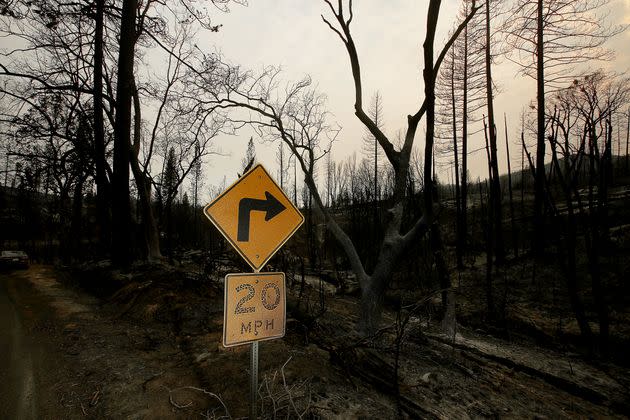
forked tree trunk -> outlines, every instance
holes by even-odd
[[[331,1],[325,0],[335,17],[340,29],[336,29],[329,21],[323,18],[325,23],[338,35],[344,44],[349,55],[355,88],[355,114],[378,140],[394,170],[395,182],[381,248],[373,273],[368,275],[352,241],[325,208],[313,177],[312,151],[310,154],[311,162],[305,161],[300,150],[283,136],[283,140],[290,146],[295,157],[299,162],[305,175],[305,180],[314,199],[316,207],[322,211],[328,227],[343,248],[358,279],[362,292],[362,309],[364,332],[370,333],[376,331],[383,295],[395,267],[404,251],[422,234],[430,227],[439,229],[433,210],[434,196],[436,189],[433,184],[432,170],[435,123],[435,79],[436,72],[448,49],[479,8],[474,9],[449,40],[439,57],[438,61],[434,61],[434,42],[441,2],[440,0],[429,0],[426,33],[423,45],[424,66],[423,73],[425,100],[418,112],[407,117],[408,125],[403,147],[399,150],[395,150],[394,146],[363,110],[362,103],[362,86],[360,69],[357,51],[348,26],[352,20],[351,1],[349,5],[349,18],[345,17],[341,1],[336,11]],[[405,234],[401,233],[401,229],[410,158],[418,125],[424,113],[427,119],[424,164],[424,213]]]

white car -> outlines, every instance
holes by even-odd
[[[14,268],[12,267],[23,268],[28,268],[29,264],[29,258],[27,254],[23,251],[2,251],[0,254],[0,266],[8,268]]]

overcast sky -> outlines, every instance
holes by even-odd
[[[288,82],[311,76],[319,91],[328,97],[327,106],[334,119],[342,129],[332,151],[335,160],[340,161],[357,152],[357,161],[362,159],[360,142],[366,131],[354,114],[354,87],[347,53],[342,42],[322,21],[321,14],[332,20],[331,12],[322,0],[249,0],[249,6],[232,5],[229,14],[214,11],[214,24],[222,24],[220,32],[200,35],[197,44],[206,51],[220,50],[227,61],[255,70],[267,65],[280,65],[283,69],[283,79]],[[422,67],[422,45],[425,29],[427,0],[356,0],[351,28],[361,63],[365,108],[369,106],[372,95],[379,90],[383,100],[385,132],[393,139],[397,131],[406,129],[406,116],[417,111],[423,98]],[[496,122],[499,134],[499,166],[502,173],[507,171],[503,131],[503,112],[507,114],[512,147],[512,169],[520,170],[519,125],[520,113],[535,97],[535,81],[518,74],[516,66],[504,60],[493,68],[493,75],[500,92],[495,100]],[[228,185],[235,180],[252,130],[244,130],[235,136],[221,135],[216,140],[216,145],[226,156],[208,156],[203,163],[206,176],[204,191],[220,184],[224,177]],[[630,30],[626,30],[606,44],[617,54],[613,62],[593,63],[592,68],[604,67],[619,72],[630,71]],[[452,27],[460,0],[443,0],[436,39],[436,55],[445,41],[447,33]],[[612,24],[630,24],[630,0],[611,0],[609,13]],[[256,142],[257,160],[266,166],[272,175],[278,173],[275,155],[277,146]],[[471,178],[485,177],[487,165],[484,151],[469,154]],[[483,144],[483,132],[469,138],[469,151],[480,149]],[[422,150],[424,146],[424,118],[416,134],[416,147]],[[438,172],[441,182],[451,182],[452,170],[445,166]]]
[[[338,38],[322,21],[320,15],[330,16],[330,12],[322,0],[249,0],[248,7],[232,6],[229,14],[216,14],[215,21],[224,25],[219,33],[209,36],[205,45],[208,49],[216,47],[232,62],[256,69],[270,64],[283,66],[285,80],[296,80],[309,73],[321,92],[328,96],[328,108],[342,129],[333,151],[336,160],[342,160],[356,151],[360,160],[360,143],[365,130],[353,113],[354,93],[349,62],[344,46]],[[377,89],[383,96],[386,133],[393,137],[395,132],[406,127],[406,116],[418,109],[422,99],[422,44],[425,26],[427,1],[409,0],[362,0],[354,2],[355,15],[351,27],[361,62],[366,104]],[[518,75],[515,67],[508,63],[500,63],[492,71],[501,91],[495,101],[498,131],[503,134],[503,112],[507,112],[510,135],[517,139],[520,112],[535,96],[535,84],[531,79]],[[223,136],[216,142],[230,157],[210,157],[205,164],[209,183],[218,184],[225,174],[228,184],[235,179],[250,133],[245,131],[236,137]],[[615,62],[599,65],[626,72],[630,67],[630,30],[610,41],[609,46],[618,53]],[[444,0],[441,11],[435,49],[443,45],[446,33],[452,26],[459,0]],[[616,0],[611,3],[611,14],[618,23],[630,23],[630,0]],[[270,146],[256,143],[258,160],[270,169],[271,174],[276,172],[275,153]],[[472,177],[484,176],[486,168],[485,153],[477,153],[470,156]],[[501,173],[507,169],[502,134],[499,151]],[[520,152],[515,145],[512,160],[513,168],[520,169]],[[471,150],[481,146],[483,138],[479,135],[471,137]],[[423,130],[419,129],[416,138],[416,146],[423,148]],[[448,181],[448,176],[442,171],[441,181]]]

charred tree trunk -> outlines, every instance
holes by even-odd
[[[428,6],[426,34],[423,44],[423,75],[425,99],[419,110],[407,118],[408,125],[403,146],[400,150],[396,150],[390,141],[365,112],[362,105],[362,86],[360,68],[357,51],[348,26],[352,19],[351,2],[349,3],[350,17],[345,18],[341,1],[336,11],[332,1],[325,0],[335,17],[340,30],[336,29],[330,21],[323,17],[324,22],[338,35],[344,44],[349,55],[355,88],[355,114],[378,140],[394,171],[394,185],[380,252],[373,273],[368,275],[355,246],[350,238],[338,224],[324,206],[313,177],[313,152],[309,152],[310,159],[306,161],[296,146],[283,137],[286,143],[290,145],[295,158],[299,161],[305,176],[305,181],[314,197],[315,207],[321,209],[326,224],[344,250],[357,277],[363,294],[362,305],[362,313],[369,313],[361,321],[365,333],[374,332],[379,323],[374,321],[380,316],[379,305],[394,269],[404,251],[430,228],[440,229],[436,222],[433,207],[435,189],[433,185],[432,169],[435,128],[435,86],[436,72],[447,51],[478,9],[474,8],[472,12],[458,28],[442,50],[437,61],[434,61],[434,42],[440,8],[441,0],[430,0]],[[410,158],[418,125],[423,115],[427,116],[423,175],[424,189],[424,213],[405,234],[401,232],[406,188],[408,180]]]
[[[599,172],[599,182],[597,194],[597,209],[593,228],[591,254],[591,258],[589,258],[589,267],[591,272],[593,293],[595,300],[596,310],[598,315],[600,348],[603,354],[607,354],[609,337],[609,320],[608,309],[603,289],[602,278],[600,263],[600,253],[607,244],[608,234],[608,190],[612,177],[612,126],[608,119],[606,122],[605,143],[604,150],[601,156]]]
[[[467,221],[468,178],[468,114],[468,25],[464,30],[464,49],[463,80],[462,137],[462,163],[461,186],[461,205],[460,218],[458,221],[460,235],[458,239],[462,242],[459,245],[462,255],[466,253],[467,243],[467,234],[468,230]],[[466,13],[468,14],[467,3],[466,1]]]
[[[493,172],[491,162],[491,153],[489,144],[487,124],[484,117],[483,123],[484,125],[484,132],[486,152],[488,160],[488,173],[490,188],[486,228],[486,274],[485,287],[487,311],[487,315],[489,319],[493,319],[495,315],[494,301],[493,296],[493,281],[492,277],[493,259],[493,238],[494,240],[493,230],[494,224],[492,220],[494,213],[494,201],[496,198],[492,192],[492,184]]]
[[[569,191],[567,198],[567,206],[568,216],[566,226],[567,237],[566,240],[567,264],[567,288],[572,308],[582,336],[585,340],[590,349],[592,343],[592,332],[588,323],[583,303],[578,294],[577,278],[576,249],[577,236],[576,227],[577,221],[575,217],[573,205],[571,196]]]
[[[114,132],[114,157],[112,191],[112,260],[115,265],[124,267],[129,265],[132,259],[131,254],[130,238],[131,226],[129,182],[129,150],[131,130],[131,103],[133,91],[133,74],[134,54],[136,38],[135,23],[137,0],[124,0],[122,7],[119,56],[117,77],[116,116]]]
[[[143,233],[144,245],[144,251],[147,262],[159,261],[162,257],[160,250],[159,232],[151,201],[151,183],[149,179],[141,168],[138,158],[140,149],[141,133],[141,111],[138,93],[134,83],[133,95],[134,105],[134,142],[130,151],[130,162],[136,185],[139,199]]]
[[[455,62],[455,56],[453,55],[451,63],[451,100],[453,140],[454,172],[455,170],[455,192],[456,214],[456,253],[457,267],[461,269],[463,266],[463,259],[462,238],[464,234],[461,224],[462,218],[461,214],[462,210],[460,192],[459,158],[458,154],[457,135],[456,103],[454,82]]]
[[[361,315],[361,319],[359,322],[359,330],[367,335],[372,334],[376,331],[381,320],[382,309],[385,291],[389,282],[389,278],[381,278],[373,274],[370,278],[367,286],[361,288],[361,300],[360,305]]]
[[[434,155],[433,151],[435,131],[435,86],[436,74],[434,64],[434,41],[441,1],[434,0],[429,3],[427,22],[427,34],[423,46],[424,64],[423,75],[426,106],[426,132],[424,174],[425,185],[424,190],[424,216],[430,226],[434,256],[442,290],[450,290],[450,274],[444,259],[444,253],[442,248],[441,233],[439,224],[435,219],[433,205],[437,198],[437,187],[434,174]],[[448,309],[448,293],[443,293],[442,298],[442,306]]]
[[[109,184],[106,172],[106,161],[105,136],[103,110],[103,54],[104,0],[96,0],[94,50],[94,82],[93,86],[94,132],[94,157],[95,167],[96,199],[98,223],[98,237],[100,248],[100,252],[105,252],[109,249],[111,237],[110,226],[110,215]]]
[[[589,182],[588,205],[588,214],[585,218],[588,222],[588,228],[585,234],[589,273],[591,278],[593,295],[599,324],[599,343],[601,352],[606,354],[607,350],[609,331],[609,321],[606,303],[604,299],[600,266],[600,248],[603,244],[601,238],[600,224],[602,223],[600,211],[601,200],[606,200],[605,169],[605,163],[608,145],[606,140],[603,155],[600,159],[597,143],[596,127],[592,120],[589,127]],[[594,188],[599,175],[599,181],[597,197],[595,197]]]
[[[169,264],[174,265],[174,242],[173,238],[174,234],[173,215],[173,205],[174,197],[169,196],[166,201],[165,205],[166,225],[166,247]]]
[[[492,216],[488,223],[494,223],[493,231],[495,236],[494,241],[497,265],[503,263],[505,259],[505,253],[503,239],[501,197],[501,189],[498,168],[497,145],[497,138],[493,102],[493,91],[492,82],[490,44],[491,40],[490,33],[490,1],[487,0],[485,4],[486,28],[485,62],[486,74],[486,96],[488,112],[488,121],[490,154],[489,158],[489,162],[492,174],[490,181],[490,197]]]
[[[589,346],[590,348],[592,341],[592,332],[587,320],[583,304],[579,296],[577,288],[575,249],[575,242],[576,240],[575,227],[574,223],[576,222],[572,213],[569,219],[567,228],[568,232],[567,241],[568,270],[567,277],[567,286],[571,303],[581,334],[584,338]]]
[[[158,228],[151,201],[151,185],[150,180],[145,177],[137,162],[137,157],[132,156],[131,163],[135,181],[137,186],[141,212],[143,233],[146,259],[151,262],[161,260],[162,257],[160,249],[160,244]]]
[[[82,222],[83,194],[83,190],[85,179],[85,174],[80,174],[74,189],[70,232],[72,251],[72,258],[78,258],[81,250]]]
[[[524,131],[524,127],[521,127],[521,168],[520,181],[521,185],[520,200],[520,215],[522,221],[525,217],[524,194],[526,185],[525,184],[525,172],[524,168],[525,158],[525,148]]]
[[[516,229],[514,209],[513,191],[512,180],[511,164],[510,160],[509,143],[506,115],[504,112],[505,141],[506,147],[506,156],[508,171],[508,185],[509,197],[510,215],[511,225],[514,256],[518,259],[518,233]]]
[[[582,142],[575,157],[568,156],[564,156],[564,168],[561,168],[558,160],[556,135],[549,138],[553,163],[558,174],[558,179],[563,191],[565,203],[567,207],[567,216],[564,223],[565,237],[566,261],[565,272],[567,288],[570,302],[573,312],[579,327],[581,336],[585,341],[590,351],[592,348],[592,332],[586,316],[584,305],[578,291],[576,251],[577,245],[577,225],[578,221],[576,217],[574,204],[572,194],[574,190],[577,195],[578,204],[581,209],[581,201],[576,187],[580,171],[580,165],[584,148]],[[572,164],[568,160],[575,159]],[[560,214],[556,213],[557,217],[561,217]]]
[[[534,181],[535,192],[534,199],[533,242],[532,250],[536,256],[542,256],[544,245],[544,232],[543,205],[545,198],[544,186],[545,182],[545,100],[544,60],[543,49],[543,0],[538,0],[537,5],[537,40],[536,49],[537,71],[537,138],[536,171]]]
[[[627,114],[628,112],[627,121],[626,141],[625,158],[625,175],[629,174],[629,162],[630,154],[629,156],[630,135],[630,109],[628,109]]]

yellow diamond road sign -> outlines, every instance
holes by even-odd
[[[245,174],[212,202],[205,207],[204,213],[254,270],[259,270],[297,230],[304,220],[303,216],[269,175],[260,163]]]

